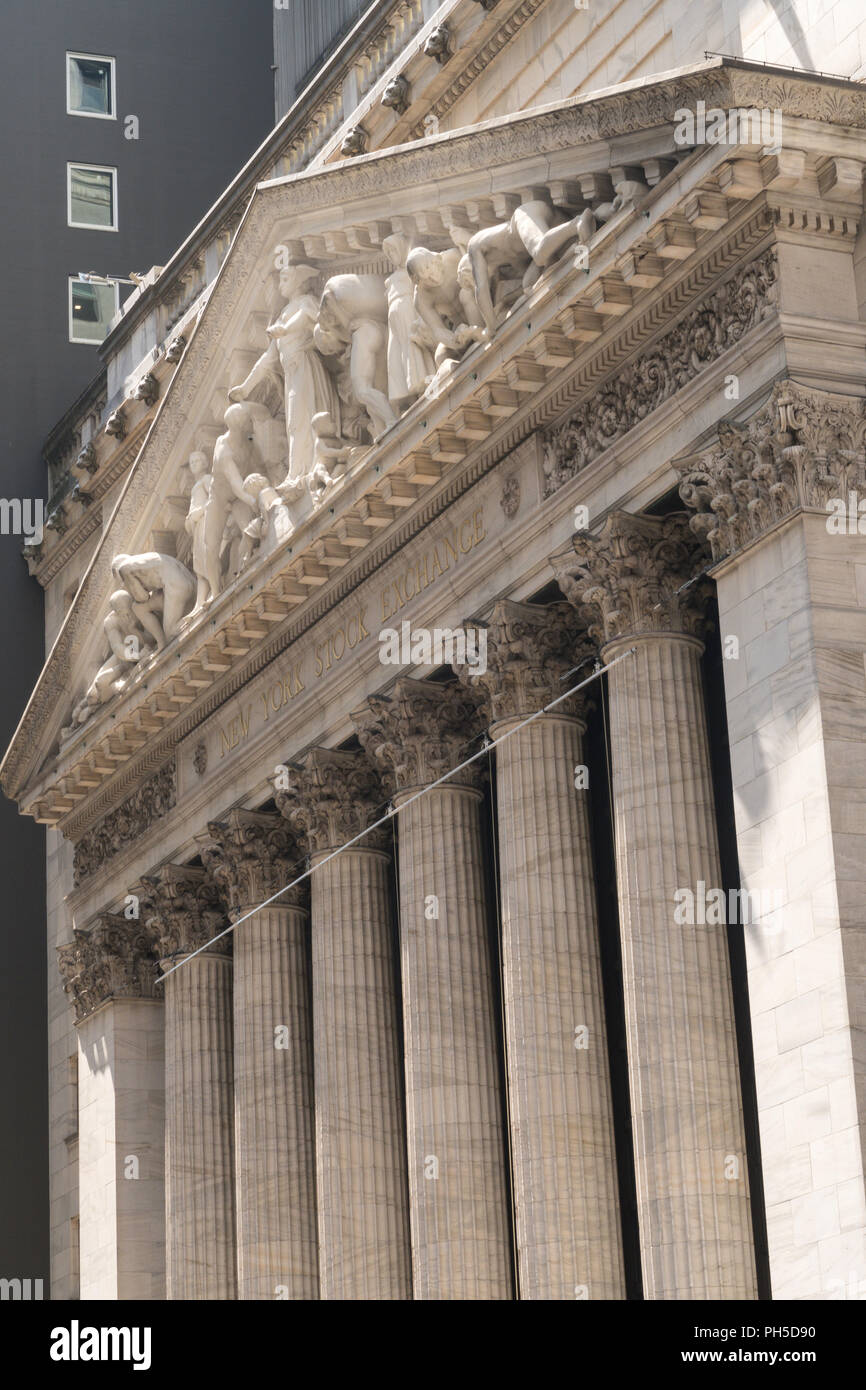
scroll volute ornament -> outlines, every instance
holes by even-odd
[[[571,604],[562,602],[541,606],[500,599],[486,621],[486,671],[478,673],[467,665],[458,669],[457,674],[465,685],[486,697],[494,721],[529,715],[556,700],[588,673],[596,652],[581,630],[578,616]],[[559,714],[584,714],[588,706],[582,698],[574,697],[555,706]],[[573,680],[563,680],[569,671],[574,671]],[[587,667],[582,673],[574,669],[581,666]]]
[[[87,931],[75,930],[72,944],[58,948],[58,968],[74,1007],[76,1023],[80,1023],[104,1003],[117,998],[153,998],[156,975],[156,961],[150,936],[140,921],[128,920],[120,914],[104,913]]]
[[[203,864],[232,916],[255,907],[284,889],[302,871],[295,842],[284,819],[275,813],[237,809],[230,812],[222,822],[209,822],[207,834],[197,837]],[[299,885],[278,899],[280,905],[304,906],[304,886]]]
[[[310,855],[337,848],[353,840],[384,813],[385,794],[379,777],[363,753],[314,747],[302,766],[289,767],[289,788],[276,792],[276,800],[281,812],[294,832],[305,841]],[[389,841],[388,827],[382,825],[358,841],[359,848],[385,849]]]
[[[153,875],[143,877],[131,890],[139,899],[140,919],[160,960],[183,955],[204,947],[226,927],[226,920],[216,887],[203,869],[197,866],[168,864],[163,866]],[[221,954],[230,954],[230,937],[225,937],[215,945]]]
[[[398,791],[431,783],[453,769],[474,751],[474,742],[482,727],[479,711],[481,695],[454,682],[446,684],[404,677],[397,681],[390,695],[370,697],[365,706],[351,715],[364,750],[381,770],[386,788]],[[448,780],[453,785],[475,785],[480,777],[477,762]]]
[[[658,518],[618,511],[609,515],[598,535],[580,534],[573,536],[572,551],[553,558],[552,563],[561,587],[588,627],[589,635],[602,646],[616,639],[656,632],[698,635],[704,626],[704,608],[710,585],[693,582],[705,567],[706,557],[684,514],[679,513]]]

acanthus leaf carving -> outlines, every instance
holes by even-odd
[[[847,507],[849,495],[866,493],[866,404],[863,399],[822,392],[785,380],[776,383],[767,402],[745,423],[724,422],[717,427],[718,444],[697,457],[675,464],[680,474],[680,497],[693,514],[690,524],[694,533],[707,541],[715,561],[735,552],[799,509],[828,510],[833,502]]]
[[[58,948],[58,966],[66,992],[72,1000],[76,1023],[80,1023],[104,1003],[116,998],[153,998],[157,964],[150,936],[139,921],[130,921],[118,914],[103,913],[88,930],[74,930],[72,943]]]
[[[165,814],[175,805],[177,792],[175,763],[173,758],[145,782],[140,785],[130,797],[84,834],[75,846],[73,862],[73,883],[77,887],[124,848],[145,833],[158,818]]]
[[[772,248],[743,268],[661,338],[656,347],[619,372],[615,379],[598,389],[569,419],[547,431],[544,437],[544,496],[550,496],[659,407],[775,309],[777,298],[777,253]]]
[[[363,753],[314,747],[302,766],[289,768],[289,787],[276,791],[276,800],[282,814],[295,832],[304,838],[311,855],[340,847],[358,836],[374,821],[382,816],[385,798],[380,779]],[[389,839],[387,827],[382,826],[365,835],[358,843],[362,849],[386,849]]]

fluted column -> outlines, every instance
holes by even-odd
[[[58,962],[65,989],[73,1001],[78,1035],[78,1140],[80,1297],[85,1300],[157,1300],[165,1298],[164,1098],[163,1001],[154,995],[157,964],[149,938],[138,921],[105,913],[86,931],[75,931],[73,943],[58,950]]]
[[[336,1300],[402,1300],[412,1298],[405,1137],[395,953],[388,876],[391,835],[380,828],[329,861],[328,854],[360,833],[382,811],[383,791],[363,754],[316,748],[309,755],[303,768],[290,771],[290,790],[276,793],[278,804],[292,826],[303,835],[316,871],[311,875],[312,953],[318,1213],[321,1298]]]
[[[227,938],[189,960],[187,955],[209,941],[226,924],[214,890],[202,869],[168,864],[137,886],[142,898],[142,919],[152,935],[163,969],[184,962],[165,979],[165,1050],[166,1296],[172,1300],[227,1300],[236,1298],[234,1183],[232,1120],[232,963]]]
[[[505,738],[496,751],[505,1025],[520,1299],[617,1299],[625,1296],[618,1185],[589,817],[589,791],[584,781],[577,788],[575,774],[583,759],[581,709],[572,699]],[[569,689],[560,677],[588,654],[579,641],[574,612],[567,603],[541,608],[504,600],[496,605],[486,626],[487,666],[481,675],[463,667],[460,678],[486,692],[493,717],[491,732],[497,739]]]
[[[238,1292],[240,1299],[312,1300],[318,1297],[313,1101],[313,1063],[309,992],[308,916],[305,886],[293,889],[239,925],[234,932],[234,1093]],[[245,914],[283,887],[298,873],[297,851],[281,816],[234,809],[222,823],[210,822],[207,837],[200,837],[202,858],[233,917]]]
[[[699,898],[702,885],[722,888],[700,667],[699,614],[694,588],[676,592],[701,566],[685,520],[679,516],[657,519],[614,513],[598,537],[576,536],[572,553],[554,563],[563,588],[591,622],[606,662],[633,645],[636,653],[611,669],[609,680],[613,804],[636,1175],[645,1297],[662,1299],[730,1299],[755,1297],[756,1289],[742,1106],[725,920],[701,923],[682,906]]]
[[[411,795],[460,762],[472,731],[475,703],[453,686],[401,678],[391,699],[374,698],[354,717],[365,749],[393,776],[398,806],[399,900],[403,996],[413,1285],[415,1299],[493,1300],[513,1297],[509,1208],[479,811],[481,797],[472,770],[410,802]]]

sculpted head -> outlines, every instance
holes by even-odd
[[[126,616],[132,614],[132,598],[128,591],[124,589],[119,589],[111,594],[109,600],[109,609],[115,613]]]
[[[401,269],[405,267],[409,249],[409,241],[407,237],[401,234],[395,233],[385,237],[382,242],[382,248],[395,269]]]
[[[189,456],[188,465],[194,477],[199,477],[207,471],[209,467],[207,455],[201,451],[195,451]]]
[[[316,268],[306,264],[294,264],[283,268],[280,272],[279,279],[279,287],[281,293],[287,300],[296,294],[301,287],[309,281],[318,277],[319,272]]]
[[[245,434],[249,440],[253,440],[253,421],[251,412],[244,404],[236,403],[228,407],[223,418],[228,430],[232,432]]]
[[[431,287],[441,286],[443,279],[443,268],[440,255],[425,248],[415,248],[409,253],[406,263],[406,268],[412,279],[418,284]]]

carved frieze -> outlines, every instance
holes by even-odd
[[[718,426],[718,445],[699,456],[676,465],[681,475],[680,496],[693,513],[690,526],[695,534],[707,540],[716,561],[736,551],[800,508],[816,508],[826,512],[831,501],[847,507],[849,496],[866,494],[866,403],[862,399],[821,392],[786,381],[777,382],[768,401],[745,423]]]
[[[79,885],[115,855],[140,836],[160,817],[172,808],[176,801],[176,780],[175,763],[173,759],[139,787],[125,802],[107,815],[81,838],[75,846],[73,872],[75,886]]]
[[[596,392],[569,419],[544,434],[544,496],[550,496],[724,353],[777,307],[777,252],[772,248],[737,272],[697,308],[689,313],[651,349]]]

